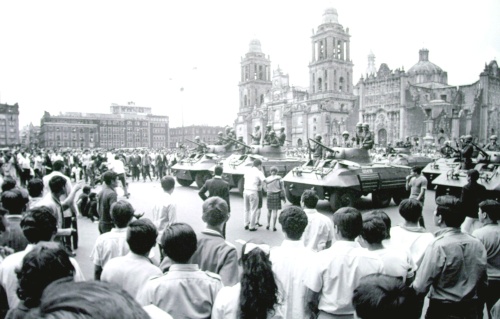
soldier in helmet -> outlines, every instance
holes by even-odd
[[[254,133],[249,135],[252,137],[252,145],[260,145],[261,141],[262,133],[259,125],[256,125],[255,128]]]
[[[369,150],[373,148],[374,141],[371,133],[369,130],[369,126],[367,123],[363,123],[365,124],[362,124],[363,132],[362,144],[362,148],[365,149]]]
[[[489,143],[485,146],[485,150],[488,151],[500,151],[500,147],[497,143],[497,137],[496,135],[492,135],[491,137],[490,135],[490,143]]]
[[[403,145],[403,147],[407,148],[411,148],[412,146],[412,144],[409,136],[407,136],[405,141]]]
[[[342,140],[340,144],[341,147],[347,148],[351,148],[352,146],[352,145],[351,141],[349,137],[350,135],[348,131],[344,131],[342,134]]]
[[[270,145],[270,135],[273,130],[272,129],[272,125],[267,125],[266,127],[266,131],[265,131],[262,145]]]
[[[473,168],[472,157],[472,153],[473,155],[474,148],[472,144],[472,136],[470,135],[466,135],[465,137],[464,135],[464,140],[463,145],[461,150],[462,162],[462,168],[463,170],[467,170]]]
[[[235,152],[239,152],[243,155],[246,154],[249,149],[246,147],[240,144],[237,144],[236,148],[234,150]],[[243,136],[238,136],[237,141],[238,139],[238,142],[244,143],[243,138]]]
[[[386,149],[386,154],[391,154],[395,152],[394,148],[392,147],[392,143],[390,142],[388,142]]]
[[[315,145],[309,145],[309,152],[310,150],[313,154],[312,156],[315,164],[317,164],[323,157],[323,147],[315,143],[313,144]],[[320,143],[322,142],[322,138],[320,134],[318,134],[315,136],[315,140]]]
[[[208,148],[206,143],[205,142],[201,140],[199,136],[197,136],[195,137],[195,141],[197,144],[197,148],[196,146],[193,150],[197,151],[198,152],[202,153],[206,152]]]
[[[446,141],[444,145],[440,150],[440,154],[441,153],[443,157],[448,158],[449,158],[454,155],[454,151],[450,144],[451,144],[450,141]]]
[[[278,138],[280,143],[280,146],[284,146],[286,139],[286,137],[285,128],[283,127],[280,128],[280,133]]]
[[[275,131],[271,131],[269,137],[269,145],[273,147],[279,147],[280,145],[280,141],[278,137],[276,135]]]
[[[363,133],[363,124],[360,122],[358,122],[356,126],[356,146],[360,148],[362,147]]]
[[[218,133],[218,139],[215,144],[216,145],[224,145],[226,141],[224,137],[224,133],[221,131],[219,132]]]

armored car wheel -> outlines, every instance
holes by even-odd
[[[294,205],[299,206],[300,204],[300,200],[301,200],[300,196],[296,196],[291,193],[289,189],[285,187],[285,194],[288,201]]]
[[[193,181],[192,180],[188,180],[182,179],[177,178],[177,182],[181,185],[187,187],[191,185]]]
[[[372,194],[372,201],[375,206],[379,208],[384,208],[389,206],[391,201],[391,196],[389,192],[387,191],[374,191]]]
[[[353,207],[359,196],[353,191],[349,190],[334,190],[330,196],[330,205],[333,212],[337,211],[339,208],[344,207]]]
[[[202,188],[205,183],[209,178],[210,180],[210,174],[205,172],[198,172],[195,177],[196,185],[197,183],[198,188]]]

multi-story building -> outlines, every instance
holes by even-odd
[[[169,116],[152,115],[151,108],[136,106],[132,101],[126,105],[111,104],[111,114],[95,113],[69,112],[54,116],[46,112],[41,120],[40,147],[68,147],[85,148],[89,147],[112,148],[132,148],[136,147],[163,148],[169,147]]]
[[[14,146],[20,144],[19,131],[19,107],[17,103],[13,105],[4,104],[0,104],[0,147]]]
[[[37,148],[39,144],[39,140],[38,139],[40,131],[40,126],[34,126],[31,122],[30,124],[25,126],[21,129],[20,138],[20,143],[22,147],[29,148]]]
[[[357,107],[357,97],[353,94],[352,77],[353,64],[350,57],[350,40],[349,29],[342,26],[338,21],[338,15],[336,9],[330,8],[324,12],[322,22],[311,37],[311,60],[309,64],[309,89],[289,85],[289,76],[278,68],[270,78],[270,59],[262,53],[260,41],[254,39],[250,43],[249,51],[241,60],[240,102],[238,115],[235,124],[236,134],[244,136],[245,141],[249,141],[253,128],[257,125],[263,128],[267,125],[271,125],[275,130],[284,127],[287,135],[287,145],[300,146],[309,138],[319,134],[323,137],[323,142],[328,145],[335,145],[340,138],[343,131],[349,127],[354,127],[359,118]]]
[[[187,139],[192,140],[197,136],[199,136],[201,140],[210,145],[215,143],[218,139],[218,132],[224,132],[225,128],[221,126],[195,125],[190,125],[192,126],[187,126],[175,128],[170,128],[170,142],[169,147],[174,148],[179,147],[180,144],[184,144],[188,147],[195,147],[195,145],[187,141]]]

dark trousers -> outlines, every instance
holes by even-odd
[[[139,167],[137,166],[133,166],[132,169],[132,180],[136,179],[139,180],[140,176],[140,174]]]
[[[459,302],[444,302],[437,300],[431,299],[425,317],[427,319],[483,319],[483,310],[484,304],[476,300],[465,301]]]
[[[150,166],[148,165],[144,165],[143,168],[143,173],[142,171],[144,181],[146,180],[146,176],[147,176],[152,180],[150,173]]]
[[[491,317],[490,313],[492,308],[499,299],[500,297],[500,280],[488,280],[488,285],[485,299],[488,312],[490,319]]]
[[[22,169],[20,173],[20,182],[22,186],[26,186],[28,181],[30,180],[30,169]]]

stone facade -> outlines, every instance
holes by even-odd
[[[199,136],[202,141],[209,145],[215,144],[218,140],[218,132],[225,132],[225,128],[221,126],[195,125],[188,126],[180,127],[170,129],[170,142],[169,147],[174,148],[179,147],[180,144],[183,144],[190,148],[196,147],[191,143],[186,141],[186,139],[194,140],[196,136]]]
[[[240,85],[240,107],[235,124],[236,134],[243,136],[245,141],[250,141],[250,135],[256,125],[260,125],[263,131],[266,125],[270,125],[276,130],[284,126],[288,146],[302,146],[308,139],[318,134],[323,137],[323,142],[328,145],[333,145],[340,140],[341,133],[349,127],[353,127],[358,119],[357,103],[352,84],[352,70],[353,66],[350,56],[350,39],[349,30],[344,28],[338,21],[337,10],[330,8],[325,11],[322,22],[311,37],[312,53],[309,68],[310,80],[308,89],[289,85],[289,76],[278,67],[270,79],[268,71],[248,74],[247,69],[256,70],[269,70],[270,66],[269,57],[265,58],[258,40],[251,40],[249,51],[241,61],[242,75]]]
[[[17,103],[13,105],[5,104],[0,104],[0,147],[14,146],[20,144],[19,123],[19,106]]]

